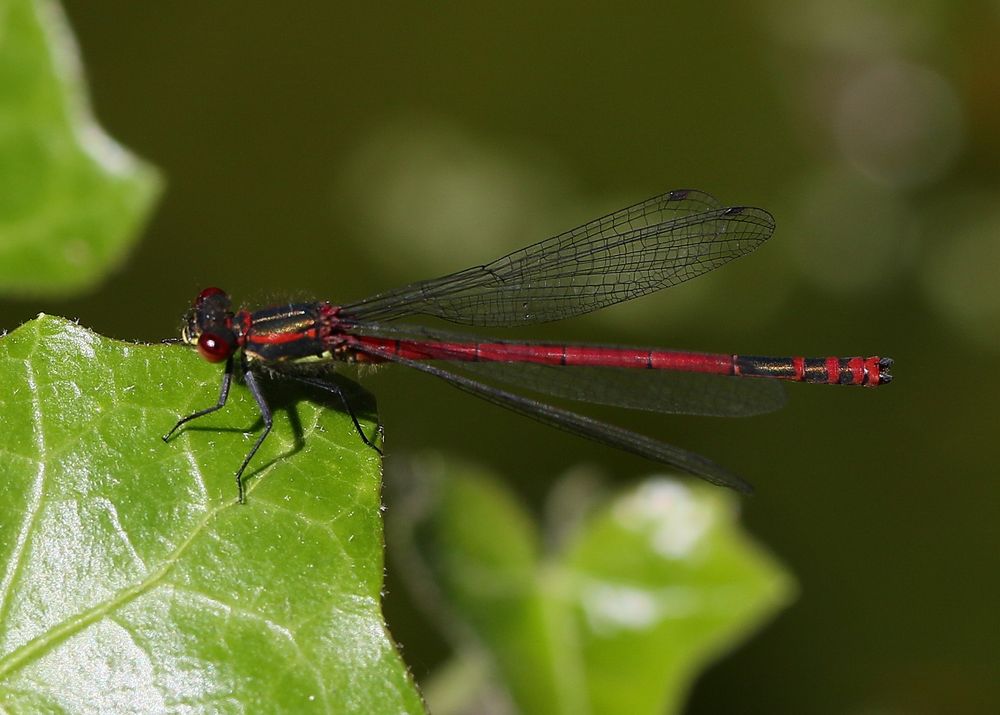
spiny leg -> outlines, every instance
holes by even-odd
[[[233,368],[233,359],[231,356],[226,363],[219,396],[217,403],[213,406],[195,412],[187,416],[182,418],[173,426],[169,432],[162,436],[164,442],[168,441],[178,428],[192,420],[219,410],[225,405],[227,401],[232,378]]]
[[[350,416],[356,430],[364,444],[373,449],[379,454],[383,454],[382,450],[366,435],[354,411],[340,386],[335,383],[299,375],[284,373],[283,377],[289,378],[327,391],[337,396],[340,400],[345,412]],[[375,430],[380,434],[382,430],[381,422]]]
[[[235,476],[238,489],[238,500],[240,504],[245,504],[245,491],[242,476],[249,463],[272,429],[273,422],[271,409],[267,403],[256,377],[250,368],[244,363],[243,368],[244,381],[254,398],[259,408],[264,425],[264,429],[244,459]]]

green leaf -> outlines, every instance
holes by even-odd
[[[658,477],[646,480],[579,521],[559,548],[546,552],[529,516],[489,473],[465,465],[427,457],[416,470],[430,485],[410,535],[430,574],[424,574],[486,650],[514,702],[523,713],[656,715],[681,709],[695,676],[712,660],[741,641],[793,596],[794,583],[773,559],[742,532],[737,519],[737,498],[728,492],[697,483]],[[440,682],[432,681],[426,688],[430,705],[455,699]],[[459,638],[459,658],[475,663],[477,651]]]
[[[3,469],[0,481],[0,710],[11,712],[169,712],[173,711],[423,713],[422,702],[385,628],[380,608],[383,541],[380,514],[380,458],[358,438],[349,417],[266,379],[264,386],[276,411],[274,431],[250,466],[247,505],[237,505],[233,474],[262,425],[252,399],[242,385],[235,385],[225,409],[195,422],[166,444],[160,438],[180,416],[216,402],[221,367],[204,362],[191,350],[175,346],[129,344],[105,339],[63,319],[41,316],[0,340],[0,441]]]
[[[48,0],[0,0],[0,291],[7,294],[67,293],[88,289],[122,261],[158,193],[160,183],[154,169],[138,161],[101,131],[89,112],[76,48],[57,4]]]

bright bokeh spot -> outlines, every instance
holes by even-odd
[[[906,13],[901,13],[889,3],[864,0],[845,0],[835,3],[816,0],[793,3],[779,2],[773,4],[770,20],[777,34],[788,44],[799,46],[811,53],[839,54],[860,57],[877,57],[895,53],[902,49],[926,44],[932,36],[936,18],[933,11],[925,12],[908,4]]]
[[[942,75],[927,68],[903,62],[890,61],[867,68],[849,81],[840,95],[832,122],[837,142],[846,159],[869,179],[893,186],[905,187],[924,184],[939,178],[951,168],[963,144],[963,113],[958,96]]]
[[[410,279],[420,279],[484,263],[506,252],[545,238],[552,230],[560,206],[565,204],[564,176],[537,151],[505,152],[448,124],[414,117],[377,128],[346,162],[335,192],[336,200],[374,240],[362,244],[376,251],[379,262],[392,264]]]

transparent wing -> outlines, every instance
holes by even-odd
[[[576,316],[684,282],[754,250],[771,236],[775,224],[769,212],[753,207],[723,207],[710,195],[692,190],[678,190],[656,197],[608,215],[485,264],[439,278],[418,282],[359,302],[342,306],[342,314],[360,321],[384,321],[417,314],[436,316],[460,324],[487,326],[511,326],[547,322]]]
[[[612,367],[551,365],[522,362],[472,362],[467,359],[468,351],[457,348],[450,350],[441,342],[465,345],[482,341],[480,336],[404,324],[363,324],[350,327],[352,333],[363,336],[404,340],[431,341],[436,342],[435,352],[441,356],[437,363],[448,363],[447,369],[476,375],[483,379],[508,385],[521,390],[578,401],[665,413],[734,417],[758,415],[780,409],[786,402],[785,390],[778,381],[689,372]],[[517,346],[532,345],[531,341],[515,341]],[[505,342],[491,339],[490,344]]]
[[[500,389],[488,386],[467,377],[450,372],[439,365],[406,359],[389,351],[361,345],[360,351],[387,361],[398,363],[435,376],[462,390],[480,397],[492,403],[564,431],[682,470],[717,485],[727,487],[746,494],[752,493],[752,486],[736,474],[705,457],[617,426],[595,420],[573,412],[537,401]]]
[[[490,362],[474,363],[465,362],[458,369],[523,390],[578,401],[665,413],[732,417],[753,416],[778,410],[786,404],[786,394],[782,385],[772,380],[734,377],[699,373],[583,366],[567,367],[547,365]]]

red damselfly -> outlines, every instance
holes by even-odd
[[[745,480],[705,457],[497,386],[504,383],[526,391],[568,399],[670,413],[740,416],[769,412],[783,405],[784,394],[778,380],[877,387],[890,381],[891,359],[875,357],[761,357],[625,347],[496,340],[394,321],[422,314],[469,326],[522,326],[570,318],[684,282],[754,250],[771,236],[775,222],[766,210],[743,206],[725,206],[709,195],[695,190],[677,190],[644,201],[482,265],[430,280],[418,282],[350,304],[291,303],[255,311],[233,310],[229,296],[218,287],[201,291],[189,313],[181,338],[211,362],[226,362],[217,404],[180,419],[163,440],[189,421],[224,407],[234,372],[239,371],[259,407],[265,426],[236,472],[239,501],[244,502],[243,473],[272,428],[272,414],[257,378],[264,369],[337,394],[364,443],[379,449],[365,433],[337,384],[322,379],[322,367],[335,363],[398,363],[435,376],[458,388],[549,425],[688,472],[713,483],[747,493],[752,489]]]

